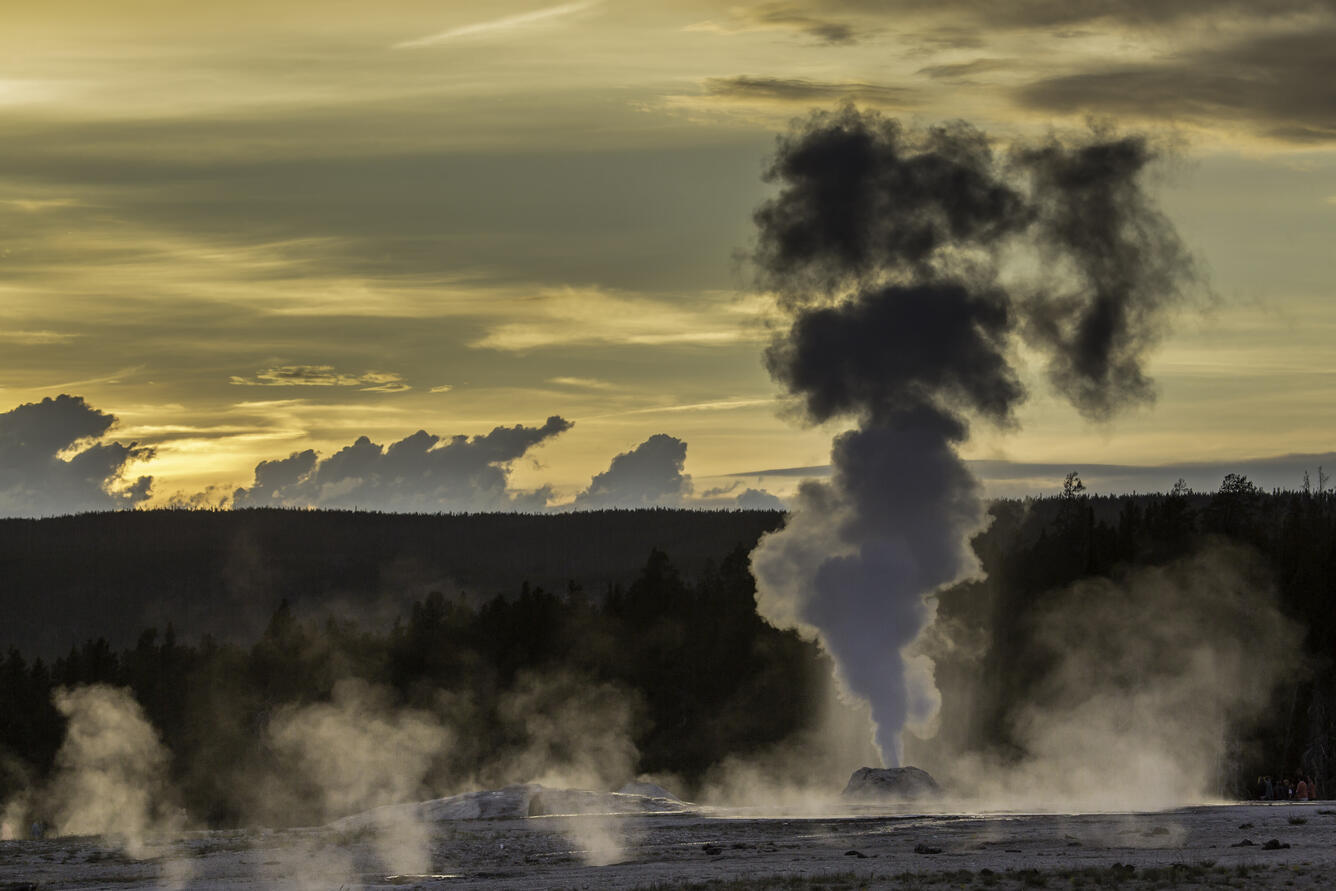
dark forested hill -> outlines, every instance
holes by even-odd
[[[563,594],[573,580],[598,597],[612,584],[630,583],[653,547],[669,552],[686,578],[694,578],[739,545],[749,550],[763,532],[780,526],[783,514],[767,511],[602,511],[561,514],[399,515],[360,512],[255,509],[234,511],[144,511],[90,514],[46,519],[2,519],[0,527],[0,650],[15,645],[31,656],[55,656],[90,638],[104,637],[116,647],[132,643],[143,628],[171,624],[189,639],[207,633],[224,639],[253,640],[279,605],[285,599],[300,616],[327,612],[387,625],[413,601],[435,591],[477,603],[499,594],[514,595],[523,583]]]
[[[593,754],[622,776],[670,774],[692,795],[718,766],[818,732],[830,664],[813,641],[760,619],[747,555],[760,535],[783,522],[781,513],[636,511],[557,515],[404,516],[270,510],[226,513],[136,512],[0,523],[0,766],[0,799],[43,784],[55,765],[66,723],[52,700],[58,689],[103,684],[130,690],[172,756],[172,778],[192,819],[220,826],[254,820],[291,823],[328,818],[304,805],[277,814],[245,798],[286,776],[273,745],[293,708],[365,709],[349,689],[453,730],[421,794],[532,779],[526,746]],[[985,574],[937,593],[935,626],[922,642],[942,694],[938,733],[905,753],[950,781],[958,765],[978,764],[1046,782],[1055,772],[1098,778],[1100,762],[1137,762],[1136,745],[1195,776],[1195,788],[1248,797],[1258,776],[1312,776],[1329,797],[1336,784],[1336,496],[1328,492],[1265,492],[1232,474],[1217,492],[1095,497],[1070,484],[1062,497],[993,503],[991,524],[972,542]],[[618,731],[611,749],[589,738],[601,728]],[[565,727],[559,742],[533,735]]]

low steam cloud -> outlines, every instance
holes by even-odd
[[[136,445],[98,441],[117,423],[115,416],[90,407],[83,398],[64,394],[35,403],[26,403],[0,415],[0,516],[50,515],[134,507],[148,499],[153,477],[142,476],[132,481],[125,479],[125,471],[132,462],[151,459],[154,450]]]
[[[324,820],[370,809],[375,851],[387,873],[423,874],[431,870],[430,830],[410,812],[386,806],[432,797],[426,781],[433,764],[450,743],[453,734],[427,711],[393,708],[388,692],[356,679],[346,679],[335,684],[330,702],[282,709],[269,724],[269,736],[281,762],[291,770],[304,797],[315,796],[322,802]]]
[[[168,753],[140,707],[128,690],[99,685],[59,689],[54,696],[56,708],[68,721],[66,736],[56,758],[56,774],[44,797],[44,810],[51,815],[56,832],[63,835],[98,835],[124,848],[132,856],[142,856],[146,839],[152,834],[180,829],[182,822],[173,809],[167,782]]]
[[[634,777],[638,752],[633,740],[639,704],[634,695],[616,684],[597,681],[567,672],[558,672],[547,676],[523,672],[499,703],[498,714],[516,741],[514,747],[498,752],[479,778],[484,788],[530,781],[556,788],[615,789]]]
[[[1007,428],[1026,393],[1011,359],[1018,334],[1049,353],[1052,383],[1084,414],[1098,419],[1154,394],[1140,364],[1172,306],[1181,300],[1192,271],[1171,226],[1140,188],[1140,174],[1156,154],[1144,139],[1096,132],[1084,141],[1016,148],[1005,161],[996,157],[986,134],[962,122],[913,133],[876,113],[849,108],[816,114],[781,139],[767,176],[781,191],[755,213],[760,236],[754,257],[762,283],[776,291],[791,321],[766,350],[766,365],[812,424],[847,419],[856,425],[833,442],[831,481],[804,484],[787,527],[764,538],[752,556],[760,610],[772,623],[814,631],[834,658],[845,692],[869,702],[883,761],[900,762],[904,728],[930,733],[939,701],[930,660],[907,649],[934,618],[933,592],[979,571],[968,541],[985,523],[979,484],[958,455],[973,417]],[[1015,282],[1001,274],[1007,264],[1048,270]]]
[[[1150,810],[1214,800],[1239,754],[1226,744],[1241,726],[1268,713],[1276,684],[1298,669],[1303,631],[1280,611],[1275,588],[1254,555],[1239,546],[1215,545],[1166,566],[1141,568],[1115,579],[1088,579],[1047,595],[1031,630],[1037,663],[1046,667],[1006,709],[1009,735],[1019,754],[995,757],[967,753],[963,741],[944,731],[929,744],[910,741],[915,760],[952,782],[954,790],[984,806],[1061,807],[1077,810]],[[959,690],[958,696],[999,695],[999,691]]]

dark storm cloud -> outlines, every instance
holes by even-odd
[[[1329,11],[1336,8],[1334,0],[1177,0],[1171,3],[1160,0],[816,0],[805,7],[814,11],[836,11],[899,18],[912,14],[959,21],[963,18],[985,25],[1018,28],[1048,28],[1098,23],[1154,26],[1178,23],[1191,18],[1265,18],[1288,14]]]
[[[49,515],[133,507],[148,498],[153,478],[144,476],[122,487],[124,470],[131,461],[151,458],[154,450],[115,442],[97,442],[117,422],[114,416],[90,407],[82,397],[65,395],[21,405],[0,415],[0,515],[16,516]]]
[[[529,493],[509,489],[510,464],[540,443],[569,429],[573,423],[554,415],[540,427],[498,427],[482,436],[456,435],[447,441],[421,430],[385,448],[364,436],[321,461],[310,449],[279,460],[259,463],[252,487],[238,489],[233,498],[234,507],[273,506],[282,505],[408,512],[470,512],[504,510],[540,510],[546,506],[551,492],[545,487]]]
[[[862,104],[897,108],[910,107],[920,104],[920,95],[915,89],[890,85],[861,82],[829,82],[803,79],[741,75],[743,76],[707,78],[704,82],[704,89],[707,95],[718,98],[746,100],[763,100],[807,106],[843,101],[856,101]]]
[[[1231,121],[1268,137],[1301,144],[1336,140],[1336,80],[1333,73],[1332,47],[1336,45],[1336,25],[1328,24],[1319,27],[1253,37],[1222,47],[1201,50],[1156,63],[1098,66],[1079,73],[1039,80],[1018,90],[1018,101],[1031,108],[1069,113],[1084,112],[1206,123]]]
[[[573,506],[578,509],[619,508],[634,508],[652,506],[681,506],[693,491],[691,476],[682,473],[688,445],[682,440],[663,433],[653,435],[630,451],[618,454],[612,460],[608,470],[594,476],[588,488],[577,496]]]

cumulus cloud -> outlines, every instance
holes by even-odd
[[[548,486],[527,493],[509,489],[510,464],[540,443],[569,429],[573,423],[554,414],[540,427],[498,427],[483,436],[456,435],[446,440],[422,430],[385,447],[364,436],[322,460],[311,449],[257,465],[253,485],[235,490],[233,507],[292,506],[363,509],[406,512],[536,510],[544,508],[552,495]]]
[[[653,435],[630,451],[618,454],[612,461],[608,470],[594,476],[588,488],[577,496],[574,506],[578,508],[636,508],[658,505],[679,507],[692,491],[691,477],[683,472],[687,446],[686,442],[670,435],[661,433]]]
[[[369,370],[357,376],[340,372],[330,365],[285,365],[260,370],[253,377],[231,376],[229,380],[234,385],[250,386],[357,387],[363,391],[376,392],[399,392],[411,389],[398,373]]]
[[[747,510],[785,510],[785,504],[779,497],[763,489],[748,487],[735,498],[737,508]]]
[[[0,516],[48,515],[134,507],[148,498],[153,478],[145,475],[131,482],[123,475],[130,462],[152,458],[154,450],[134,443],[98,442],[116,423],[117,417],[90,407],[83,398],[64,394],[35,403],[26,403],[0,415]]]
[[[781,500],[765,490],[749,488],[738,494],[734,494],[738,484],[710,488],[696,498],[691,476],[683,471],[688,443],[676,437],[662,433],[653,435],[629,451],[618,454],[611,461],[609,469],[594,476],[588,488],[579,494],[571,506],[577,509],[640,508],[655,506],[689,508],[784,509]]]

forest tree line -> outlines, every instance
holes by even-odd
[[[265,724],[287,704],[327,702],[341,678],[356,677],[391,692],[395,706],[430,710],[448,702],[468,732],[451,746],[440,776],[486,779],[495,756],[523,743],[507,698],[530,677],[567,677],[586,687],[621,691],[630,710],[636,773],[673,774],[687,796],[722,759],[761,751],[815,725],[830,665],[815,644],[791,631],[776,630],[758,617],[748,556],[754,536],[683,573],[669,549],[650,547],[630,581],[588,585],[574,577],[556,589],[529,583],[485,600],[434,590],[417,599],[388,628],[332,615],[317,619],[282,602],[252,641],[227,640],[169,624],[144,630],[132,645],[116,646],[94,636],[51,660],[12,646],[0,664],[0,799],[49,776],[65,730],[51,695],[60,686],[101,683],[130,688],[172,754],[173,781],[190,816],[213,826],[233,825],[252,816],[237,769],[260,771],[276,757],[266,743]],[[1220,791],[1246,795],[1259,774],[1301,769],[1329,790],[1336,778],[1336,497],[1326,492],[1264,492],[1232,474],[1216,492],[1090,497],[1073,479],[1060,497],[993,503],[991,524],[973,543],[987,576],[941,592],[938,616],[987,641],[983,652],[957,662],[938,660],[945,721],[964,728],[970,750],[1018,756],[1014,717],[1045,666],[1029,619],[1057,592],[1082,579],[1112,577],[1136,567],[1166,565],[1222,540],[1250,549],[1275,589],[1280,609],[1302,629],[1302,667],[1285,678],[1264,715],[1231,729],[1240,744]],[[708,515],[680,514],[672,524],[702,524],[691,554],[719,541]],[[951,699],[951,687],[967,682],[988,693],[968,701]],[[280,819],[300,823],[314,815],[297,810]]]

